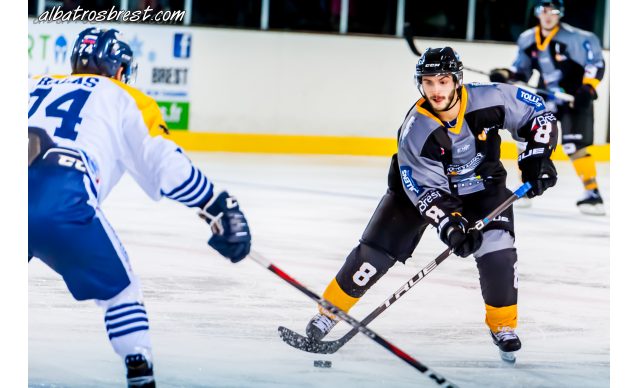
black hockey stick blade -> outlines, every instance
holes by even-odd
[[[284,342],[297,349],[311,353],[322,354],[334,354],[344,343],[343,338],[335,341],[314,341],[307,337],[285,327],[281,326],[278,329],[279,335]]]
[[[404,37],[412,53],[419,57],[422,55],[418,50],[415,44],[414,39],[413,30],[410,24],[411,23],[405,22],[404,27]]]
[[[315,341],[294,331],[282,326],[278,328],[279,335],[284,342],[293,347],[307,352],[319,354],[332,354],[336,352],[345,344],[358,333],[358,330],[354,330],[350,331],[342,337],[333,341]]]

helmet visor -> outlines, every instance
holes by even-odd
[[[122,76],[122,81],[127,84],[131,85],[135,84],[135,83],[137,79],[138,65],[136,61],[132,61],[130,65],[126,68],[125,69]]]
[[[553,15],[558,15],[562,16],[562,13],[560,9],[556,8],[552,5],[540,5],[535,8],[534,13],[535,11],[535,16],[538,17],[542,14],[546,12],[547,13],[549,13]],[[545,11],[545,7],[547,10]]]

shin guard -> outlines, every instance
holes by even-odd
[[[596,169],[595,162],[593,158],[589,153],[584,156],[576,158],[572,158],[572,162],[575,170],[578,176],[581,180],[584,186],[585,190],[593,190],[599,187],[598,186],[596,180]]]
[[[347,258],[343,266],[324,292],[323,297],[338,307],[347,312],[351,309],[373,284],[375,284],[396,262],[386,254],[379,250],[362,243],[354,248]],[[327,315],[326,311],[320,311]]]
[[[514,329],[517,325],[517,291],[518,287],[517,266],[517,254],[515,248],[508,248],[490,252],[476,258],[477,266],[479,271],[481,288],[486,307],[486,323],[493,332],[497,331],[502,327],[508,326]]]

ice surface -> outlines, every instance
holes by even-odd
[[[319,356],[293,349],[278,339],[277,326],[282,325],[301,332],[316,310],[313,301],[249,259],[234,266],[206,245],[209,230],[190,210],[169,200],[151,202],[129,177],[124,179],[104,204],[104,211],[127,249],[135,271],[141,280],[151,327],[157,382],[162,387],[402,387],[435,386],[424,376],[369,339],[359,335],[336,354]],[[583,190],[569,162],[557,162],[560,181],[530,208],[516,210],[516,244],[519,254],[519,334],[524,345],[514,369],[503,364],[484,324],[484,309],[474,260],[451,257],[370,325],[373,330],[434,370],[463,387],[605,387],[609,385],[609,217],[582,216],[574,204]],[[254,248],[318,294],[322,292],[358,240],[385,189],[389,158],[368,157],[300,156],[192,153],[191,157],[215,183],[236,195],[248,218],[254,237]],[[125,369],[106,338],[101,310],[91,302],[75,302],[58,275],[35,259],[29,265],[29,386],[82,387],[123,387]],[[396,264],[350,312],[360,320],[445,248],[430,229],[407,265]],[[598,164],[599,182],[605,201],[609,199],[609,164]],[[515,162],[507,162],[510,188],[518,186]],[[321,358],[333,362],[331,369],[314,368],[313,361]],[[341,322],[329,337],[333,340],[351,328]]]

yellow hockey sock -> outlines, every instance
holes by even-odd
[[[495,307],[485,304],[486,312],[486,318],[485,322],[493,332],[497,332],[503,327],[510,327],[513,329],[515,329],[517,325],[517,304],[512,305],[503,307]]]
[[[586,190],[593,190],[598,188],[596,180],[596,169],[595,162],[592,156],[588,154],[586,155],[572,160],[573,165],[576,172],[578,176],[581,180]]]
[[[344,291],[342,289],[337,282],[335,277],[327,287],[323,294],[323,298],[330,302],[344,311],[347,312],[358,302],[359,298],[355,298],[350,296]],[[319,306],[319,309],[321,313],[328,316],[333,319],[337,319],[334,315],[330,313],[323,308]]]

